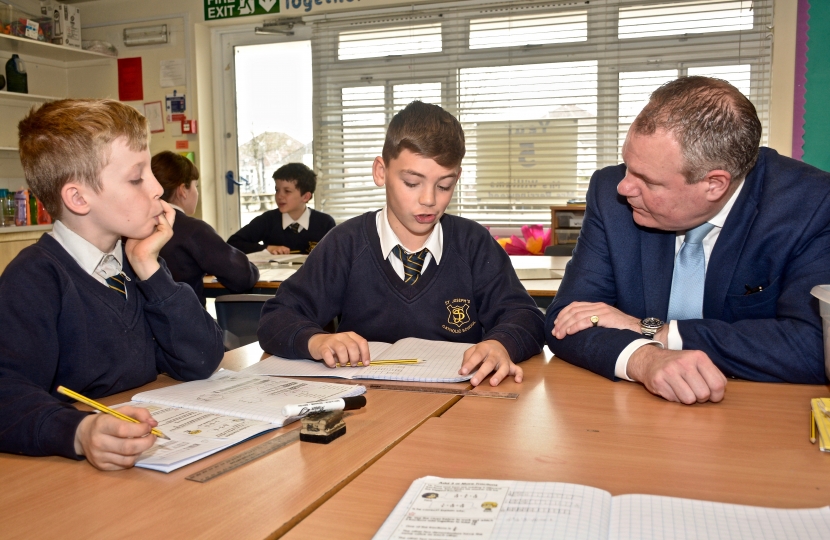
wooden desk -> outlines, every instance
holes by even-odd
[[[597,487],[615,494],[643,493],[773,507],[817,507],[830,505],[830,458],[809,442],[809,398],[830,394],[829,387],[753,383],[731,380],[723,403],[686,406],[667,402],[649,394],[639,384],[610,381],[556,359],[548,360],[538,357],[525,362],[525,383],[502,382],[499,391],[519,391],[521,395],[517,401],[464,397],[441,417],[429,420],[286,535],[289,539],[340,538],[371,538],[415,478],[427,476],[569,482]]]
[[[219,538],[264,538],[278,536],[336,492],[430,416],[440,414],[459,399],[453,396],[370,390],[367,394],[369,405],[346,419],[347,434],[328,445],[296,443],[204,484],[184,480],[185,476],[286,431],[280,430],[264,435],[168,474],[141,469],[102,473],[88,464],[57,457],[37,458],[0,454],[0,535],[4,538],[131,538],[160,537],[173,539],[202,537]],[[226,354],[222,367],[243,367],[259,360],[263,352],[253,344]],[[108,404],[126,402],[137,390],[100,400]],[[175,383],[164,376],[141,390]]]

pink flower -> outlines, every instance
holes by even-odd
[[[526,225],[522,227],[523,240],[514,235],[509,238],[497,239],[499,243],[506,251],[510,255],[543,255],[546,247],[551,244],[551,229],[545,230],[542,225]]]

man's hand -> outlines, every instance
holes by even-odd
[[[336,363],[343,365],[350,364],[354,366],[363,365],[368,367],[370,360],[368,342],[361,336],[353,332],[333,333],[335,334],[323,333],[314,335],[308,342],[308,350],[314,360],[323,360],[328,367],[334,368]]]
[[[158,222],[153,233],[143,239],[128,238],[125,244],[125,252],[132,267],[139,279],[147,281],[160,267],[158,260],[160,250],[173,236],[173,224],[175,220],[175,211],[167,202],[160,200],[163,211],[158,217]]]
[[[285,246],[268,245],[265,250],[274,255],[289,254],[291,249]]]
[[[573,302],[559,312],[555,320],[552,335],[558,339],[562,339],[567,336],[575,334],[585,329],[593,327],[592,316],[596,316],[599,318],[597,326],[606,328],[627,329],[640,333],[640,319],[631,316],[605,303]]]
[[[470,381],[473,386],[478,386],[488,374],[493,373],[490,382],[491,386],[497,386],[507,375],[513,375],[516,383],[521,383],[523,378],[523,369],[511,361],[508,353],[502,344],[494,340],[487,340],[471,347],[465,351],[459,374],[465,376],[474,370],[478,365],[478,370]]]
[[[632,354],[627,364],[627,376],[642,383],[649,391],[670,401],[677,401],[687,404],[706,401],[719,402],[724,396],[727,379],[706,354],[696,350],[665,350],[650,345],[641,347]]]
[[[154,444],[157,438],[149,432],[158,425],[146,409],[126,406],[119,408],[119,411],[140,421],[137,425],[114,417],[108,414],[91,414],[83,419],[76,430],[74,446],[77,455],[84,455],[91,464],[100,470],[118,470],[133,467],[140,455]]]

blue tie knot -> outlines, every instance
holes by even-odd
[[[686,232],[684,240],[684,243],[691,244],[700,244],[709,232],[714,228],[714,224],[706,222]]]

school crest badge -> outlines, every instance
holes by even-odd
[[[445,301],[445,305],[448,312],[447,324],[442,324],[442,328],[456,334],[465,332],[472,328],[475,324],[471,319],[469,312],[470,306],[470,300],[457,298]]]

